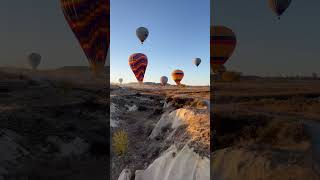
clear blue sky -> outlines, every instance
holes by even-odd
[[[232,70],[240,71],[246,74],[263,75],[309,75],[313,72],[320,73],[320,48],[319,44],[320,38],[320,25],[319,21],[320,13],[319,9],[320,5],[320,0],[293,0],[290,6],[283,15],[280,21],[277,20],[274,14],[269,8],[267,0],[212,0],[212,22],[215,24],[224,25],[233,29],[237,35],[238,43],[235,52],[226,64],[226,67]]]
[[[204,0],[199,1],[193,0],[130,0],[111,0],[111,47],[110,56],[111,60],[110,64],[111,68],[111,82],[116,82],[120,77],[124,79],[124,83],[131,82],[137,82],[128,64],[128,58],[131,54],[139,52],[147,55],[149,62],[146,72],[144,82],[159,82],[160,76],[168,76],[170,84],[174,83],[171,77],[171,72],[177,68],[185,71],[185,77],[181,83],[191,85],[210,85],[210,68],[209,64],[210,54],[210,39],[209,35],[210,29],[210,0]],[[136,28],[143,26],[148,27],[150,34],[143,46],[135,35]],[[192,63],[192,59],[196,57],[202,58],[202,64],[197,68]]]

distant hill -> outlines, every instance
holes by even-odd
[[[142,84],[147,85],[158,85],[156,86],[162,85],[160,83],[150,82],[145,82]],[[140,83],[137,82],[131,82],[126,84],[130,85],[136,85]],[[167,86],[168,86],[172,85],[168,83]]]

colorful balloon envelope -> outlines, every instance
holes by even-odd
[[[219,67],[221,65],[225,64],[232,54],[234,52],[236,45],[237,42],[235,33],[230,29],[224,26],[212,26],[210,30],[210,35],[211,33],[210,40],[210,62],[212,70]]]
[[[160,83],[163,87],[164,86],[166,85],[168,81],[168,77],[164,76],[163,75],[160,79]]]
[[[180,83],[184,76],[184,72],[181,70],[177,70],[179,69],[175,70],[172,72],[172,79],[177,83],[175,84],[179,85],[182,83]]]
[[[136,54],[132,54],[129,58],[129,65],[131,68],[135,76],[139,83],[142,83],[143,81],[146,70],[148,64],[148,60],[147,56],[141,53],[134,53]]]
[[[124,79],[120,78],[118,80],[121,85],[123,81],[123,80]]]
[[[143,43],[147,38],[149,36],[149,32],[147,28],[143,27],[139,27],[136,31],[136,34],[140,41],[141,41],[142,45]]]
[[[200,65],[201,61],[201,59],[199,58],[195,58],[194,60],[193,58],[193,63],[198,67]]]
[[[271,8],[273,12],[277,14],[277,15],[280,20],[280,17],[285,11],[289,6],[291,2],[291,0],[268,0],[270,8]]]
[[[37,53],[32,53],[28,56],[28,60],[29,64],[33,70],[36,70],[39,65],[41,61],[41,55]]]
[[[110,0],[77,0],[79,1],[71,0],[60,0],[62,9],[65,17],[70,27],[74,33],[78,40],[89,62],[90,66],[92,70],[96,75],[101,72],[104,68],[105,62],[109,47],[110,37],[110,32],[109,28],[110,24]]]

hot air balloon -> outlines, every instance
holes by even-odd
[[[123,81],[123,80],[124,79],[120,78],[118,80],[121,85]]]
[[[166,85],[168,81],[168,77],[164,76],[163,75],[160,79],[160,83],[163,87],[164,86]]]
[[[28,56],[28,60],[29,64],[33,70],[36,70],[39,65],[41,61],[41,55],[37,53],[32,53]]]
[[[172,75],[172,79],[176,82],[177,85],[180,85],[180,83],[184,76],[184,72],[181,70],[174,70],[171,75]]]
[[[210,56],[211,54],[210,60],[211,68],[213,72],[226,62],[232,54],[235,49],[236,45],[236,36],[232,30],[226,27],[222,26],[212,26],[210,30],[211,37],[210,38]]]
[[[193,58],[193,63],[198,67],[200,65],[201,61],[201,59],[199,58],[195,58],[194,60]]]
[[[271,8],[273,12],[277,14],[278,18],[279,20],[280,18],[280,17],[285,11],[289,6],[291,2],[291,0],[268,0],[270,8]]]
[[[136,54],[132,54],[129,58],[129,65],[131,68],[135,76],[139,83],[142,83],[144,78],[144,75],[148,64],[148,60],[147,56],[141,53],[134,53]]]
[[[143,27],[139,27],[136,31],[136,34],[140,41],[141,41],[142,45],[143,43],[147,38],[149,34],[149,32],[147,28]]]
[[[94,75],[100,74],[104,69],[105,62],[109,47],[110,37],[110,0],[83,0],[79,1],[69,0],[60,0],[63,13],[71,29],[74,33],[78,40],[88,60]]]

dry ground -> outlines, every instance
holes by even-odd
[[[109,140],[106,132],[108,132],[108,99],[106,98],[107,88],[105,83],[88,81],[79,77],[78,82],[74,81],[65,74],[58,73],[56,77],[61,77],[65,76],[65,78],[55,78],[50,74],[56,74],[53,72],[32,72],[25,70],[12,69],[0,72],[0,141],[8,137],[20,149],[24,149],[26,152],[18,152],[12,158],[7,161],[0,162],[2,170],[6,171],[1,176],[12,179],[108,179],[107,169],[108,161],[108,144]],[[10,150],[12,144],[2,144],[2,151]]]
[[[252,171],[263,171],[273,177],[282,177],[281,172],[275,169],[283,169],[283,173],[291,170],[283,167],[292,166],[300,174],[295,177],[287,176],[286,178],[298,179],[304,176],[313,179],[318,179],[318,164],[317,159],[320,153],[319,144],[319,140],[320,130],[319,126],[320,120],[320,80],[280,80],[266,79],[264,80],[248,80],[232,83],[224,83],[220,82],[214,84],[214,104],[212,110],[214,114],[213,119],[213,125],[216,131],[216,135],[213,142],[214,158],[217,163],[219,158],[230,158],[234,157],[233,165],[239,163],[248,157],[247,163],[262,161],[266,163],[272,162],[273,166],[268,169],[268,165],[262,163],[260,169],[257,163],[255,170],[248,166],[243,168],[242,177],[235,173],[241,179],[246,176]],[[257,176],[257,178],[268,179],[265,175]],[[239,152],[244,153],[243,157],[236,157]],[[248,158],[250,154],[253,158]]]

